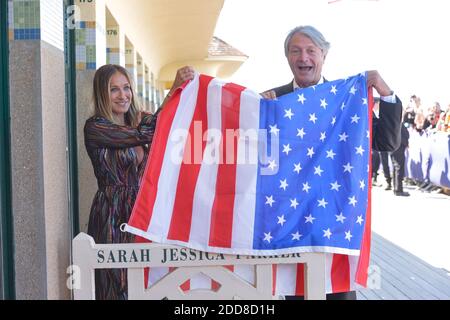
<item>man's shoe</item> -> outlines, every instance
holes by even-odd
[[[411,195],[407,192],[400,191],[402,192],[394,192],[394,195],[397,196],[402,196],[407,197]]]
[[[391,190],[392,190],[391,184],[388,184],[385,189],[386,191]]]

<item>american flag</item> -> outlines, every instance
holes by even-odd
[[[125,230],[152,241],[180,245],[203,251],[233,254],[266,255],[300,252],[327,252],[327,269],[330,275],[327,292],[347,291],[353,280],[364,285],[367,277],[368,251],[370,244],[370,217],[366,215],[369,205],[370,115],[369,100],[365,72],[354,76],[299,90],[273,100],[262,99],[258,94],[241,86],[204,75],[198,75],[175,94],[160,114],[149,160],[133,211]],[[274,271],[278,280],[286,285],[273,287],[275,293],[298,294],[303,291],[293,284],[303,281],[296,274],[302,274],[300,266],[280,266]],[[342,273],[345,264],[345,283],[339,278],[333,285],[332,273]],[[359,258],[362,249],[364,261]]]

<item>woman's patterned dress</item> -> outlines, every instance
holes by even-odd
[[[142,120],[137,128],[117,125],[101,117],[93,117],[87,120],[84,127],[85,145],[93,166],[98,185],[98,190],[93,201],[90,213],[88,228],[88,234],[93,237],[96,243],[124,243],[135,242],[132,234],[120,231],[121,224],[128,222],[139,188],[140,181],[144,171],[156,125],[157,115],[143,114]],[[105,269],[96,271],[95,275],[96,293],[96,299],[127,299],[127,276],[126,269]],[[143,146],[144,153],[142,161],[139,163],[135,146]]]

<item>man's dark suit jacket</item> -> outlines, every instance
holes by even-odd
[[[388,103],[380,99],[379,118],[373,116],[372,125],[372,134],[373,138],[372,149],[380,151],[395,151],[400,145],[401,140],[402,110],[402,104],[399,98],[396,96],[396,103]],[[289,83],[289,84],[272,89],[276,94],[277,97],[293,92],[293,82]]]
[[[373,141],[372,145],[373,149],[380,151],[395,151],[400,145],[401,138],[402,114],[402,105],[400,99],[396,96],[396,103],[388,103],[380,100],[379,118],[372,116],[372,131]],[[354,290],[349,292],[345,292],[333,294],[327,294],[327,300],[356,300],[356,293]],[[276,94],[277,97],[293,92],[293,82],[289,83],[289,84],[272,89]],[[300,297],[289,296],[285,299],[297,299]]]

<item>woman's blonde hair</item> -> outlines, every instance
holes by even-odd
[[[111,84],[110,84],[112,76],[118,72],[126,77],[130,85],[132,96],[130,107],[125,116],[125,123],[133,127],[137,127],[139,123],[138,124],[139,113],[141,109],[140,106],[139,101],[136,97],[134,88],[135,88],[132,78],[126,69],[119,65],[107,64],[99,68],[94,75],[93,88],[94,111],[95,115],[105,118],[115,123],[110,96]]]

